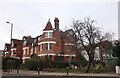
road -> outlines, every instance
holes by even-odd
[[[106,76],[108,77],[104,76],[106,77],[102,76],[55,76],[55,75],[53,76],[49,75],[51,76],[47,75],[31,76],[27,76],[13,75],[5,75],[7,76],[2,76],[2,78],[120,78],[120,77],[116,77],[110,76],[112,77]]]
[[[13,72],[3,72],[2,74],[2,78],[120,78],[120,75],[118,75],[114,73],[69,73],[67,76],[67,73],[63,73],[53,72],[49,72],[41,71],[39,75],[37,71],[20,70],[18,74],[16,71],[16,70],[11,71]]]

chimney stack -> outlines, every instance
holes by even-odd
[[[59,30],[59,20],[56,16],[54,21],[55,27],[55,28],[58,32]]]

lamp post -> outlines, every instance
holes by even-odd
[[[12,44],[12,35],[13,27],[13,23],[7,22],[5,23],[11,24],[11,33],[10,40],[10,44]]]
[[[5,22],[11,25],[11,29],[10,42],[10,46],[11,44],[10,49],[10,56],[11,58],[11,54],[12,42],[12,35],[13,27],[13,23],[7,22]],[[9,71],[11,67],[10,66],[10,57],[9,60]]]

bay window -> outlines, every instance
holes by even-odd
[[[45,43],[46,49],[47,50],[52,50],[52,43]]]

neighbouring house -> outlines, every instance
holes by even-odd
[[[32,46],[34,38],[33,38],[30,36],[24,36],[22,40],[23,40],[22,46],[23,46],[22,50],[23,50],[22,56],[23,62],[24,64],[25,59],[30,59],[31,56]]]
[[[11,45],[9,43],[5,43],[3,54],[3,57],[10,57],[11,53],[10,49],[11,51]]]
[[[22,54],[23,56],[22,52],[23,54],[22,47],[23,49],[22,45],[23,41],[18,39],[12,39],[11,50],[11,58],[21,59],[20,60],[21,64],[22,62]]]
[[[99,53],[100,57],[100,61],[103,62],[104,61],[105,63],[107,59],[109,59],[113,58],[112,53],[112,43],[113,42],[109,41],[105,40],[107,41],[102,42],[99,47],[99,51],[101,51]]]
[[[5,43],[5,46],[3,52],[3,57],[8,57],[18,59],[20,59],[20,63],[22,63],[22,54],[23,56],[22,51],[23,53],[22,48],[23,48],[22,45],[23,41],[18,39],[12,39],[11,42],[11,44],[7,43]]]
[[[64,57],[66,63],[68,60],[69,62],[72,61],[77,61],[77,52],[78,54],[77,47],[77,37],[73,30],[71,29],[67,30],[63,33],[62,40],[63,38],[62,42],[63,41],[62,43],[64,43],[62,46],[62,47],[64,54],[66,57]]]
[[[98,61],[102,62],[104,61],[105,63],[106,59],[112,58],[112,43],[109,41],[105,41],[101,42],[101,44],[99,46],[95,48],[94,60],[100,60]],[[88,62],[89,58],[87,52],[84,50],[81,52],[82,54],[86,59]]]

